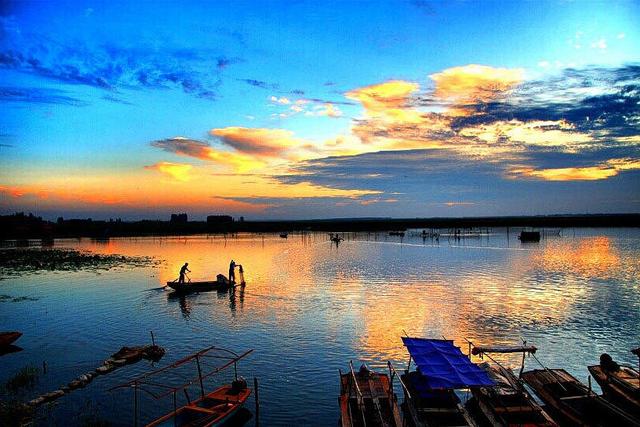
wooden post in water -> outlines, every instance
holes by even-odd
[[[173,398],[174,414],[174,418],[173,416],[174,422],[174,427],[177,427],[177,416],[176,418],[177,412],[177,403],[176,390],[174,390],[173,393]]]
[[[198,355],[196,355],[195,360],[196,358],[198,373],[201,391],[201,397],[204,398],[204,390],[203,381],[202,377],[201,368]]]
[[[254,394],[255,402],[255,418],[256,416],[255,425],[257,427],[259,427],[260,424],[259,419],[260,419],[259,412],[260,407],[259,402],[259,395],[258,382],[257,377],[254,377],[254,388],[255,396]]]
[[[138,403],[137,382],[134,382],[134,426],[137,427],[138,425]]]
[[[152,341],[152,345],[156,346],[155,345],[155,340],[153,331],[150,331]]]

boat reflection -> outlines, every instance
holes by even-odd
[[[237,300],[239,303],[239,308],[242,313],[244,306],[244,302],[245,286],[240,286],[238,287],[233,287],[229,292],[229,306],[232,314],[235,318],[237,306]]]

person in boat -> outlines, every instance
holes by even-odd
[[[185,276],[186,272],[191,272],[188,268],[188,263],[186,263],[181,267],[179,275],[178,283],[184,283],[185,281]]]
[[[234,260],[231,260],[229,267],[229,281],[231,282],[235,282],[235,269],[236,265]]]

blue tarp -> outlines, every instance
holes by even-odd
[[[424,389],[459,389],[464,388],[496,385],[484,370],[473,363],[461,351],[458,347],[454,346],[453,341],[447,340],[402,337],[403,341],[424,379],[424,383],[419,386]]]

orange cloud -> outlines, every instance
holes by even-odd
[[[15,198],[23,197],[25,195],[25,191],[22,189],[16,187],[0,186],[0,193],[3,193]]]
[[[586,167],[551,168],[538,170],[529,167],[513,168],[509,172],[511,178],[527,177],[553,181],[590,181],[606,179],[618,175],[620,171],[640,169],[640,159],[624,158],[618,159],[611,159],[599,165]]]
[[[475,205],[475,203],[471,202],[445,202],[444,205],[448,207],[464,206],[468,206]]]
[[[591,135],[575,131],[575,126],[563,120],[553,121],[532,121],[524,122],[516,119],[508,121],[497,121],[493,123],[464,128],[459,131],[460,136],[473,137],[490,144],[503,143],[519,143],[527,145],[550,147],[562,147],[570,151],[576,150],[579,145],[593,141]]]
[[[317,112],[315,112],[315,115],[320,116],[325,116],[333,118],[337,118],[342,116],[342,111],[337,107],[330,103],[325,103],[324,105],[319,108]]]
[[[523,81],[524,73],[522,69],[495,68],[481,65],[471,64],[469,65],[450,68],[438,73],[434,73],[429,76],[435,84],[434,96],[454,103],[460,103],[482,101],[488,101],[513,88]]]
[[[189,173],[193,167],[192,165],[188,164],[165,162],[160,162],[150,166],[145,166],[144,169],[152,170],[156,170],[162,173],[170,176],[179,181],[187,182],[190,178]]]
[[[605,179],[619,174],[616,169],[604,166],[593,166],[591,167],[577,167],[561,168],[543,169],[537,170],[533,168],[517,168],[510,171],[513,176],[518,177],[524,177],[537,178],[550,181],[589,181]]]
[[[420,121],[420,113],[416,110],[408,108],[409,101],[412,94],[419,90],[419,84],[400,80],[394,80],[378,84],[355,89],[344,94],[346,97],[361,102],[368,116],[387,118],[394,121],[411,122]]]
[[[162,140],[153,141],[151,145],[162,150],[184,156],[191,157],[206,161],[213,162],[226,167],[231,167],[240,172],[244,172],[262,167],[266,164],[256,158],[237,153],[215,149],[205,142],[182,137],[175,137]]]
[[[212,129],[209,133],[213,136],[217,137],[225,144],[243,153],[255,156],[280,157],[291,157],[290,149],[291,150],[309,143],[308,142],[294,137],[293,132],[282,129],[254,128],[235,127],[222,128]]]

